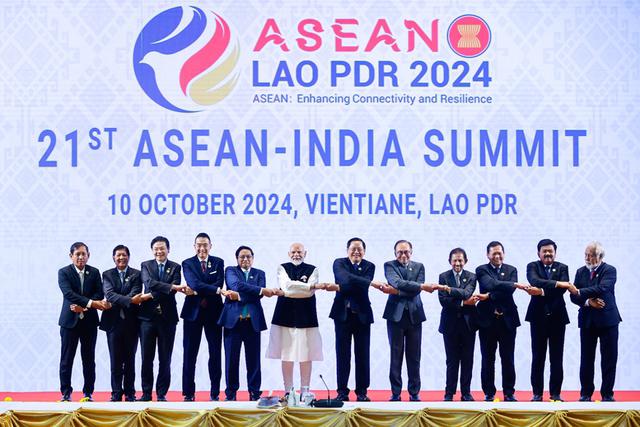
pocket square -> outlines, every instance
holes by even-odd
[[[213,272],[208,273],[211,275],[217,273],[217,271],[213,271]]]

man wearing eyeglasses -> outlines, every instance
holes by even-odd
[[[349,401],[349,394],[348,381],[350,373],[351,357],[351,342],[353,341],[354,347],[356,374],[356,391],[357,401],[370,401],[367,392],[370,382],[370,326],[374,320],[368,293],[370,285],[382,286],[384,283],[373,281],[376,265],[364,259],[366,247],[364,240],[354,236],[347,243],[347,257],[335,259],[333,266],[335,284],[328,285],[325,289],[336,293],[329,317],[334,320],[336,337],[337,399],[343,401]]]

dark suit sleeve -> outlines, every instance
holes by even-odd
[[[415,282],[407,281],[405,282],[409,283],[413,283],[417,284],[417,288],[399,289],[399,296],[403,297],[412,298],[420,294],[421,290],[420,285],[425,282],[425,270],[424,265],[421,264],[418,273],[418,275]]]
[[[171,293],[172,284],[159,281],[152,279],[149,269],[149,263],[143,263],[141,266],[141,272],[142,282],[145,287],[152,295],[153,299],[157,299],[160,295],[164,294],[167,295]]]
[[[514,269],[510,272],[508,281],[500,281],[493,278],[489,272],[487,266],[481,266],[476,271],[477,280],[481,287],[481,291],[484,293],[489,292],[491,300],[499,301],[514,293],[516,288],[512,285],[517,281],[517,270]]]
[[[599,280],[597,284],[593,286],[579,289],[579,293],[585,300],[591,298],[600,297],[606,293],[613,293],[615,284],[617,279],[617,272],[615,267],[607,265],[600,274]]]
[[[403,279],[393,262],[386,262],[384,265],[384,272],[388,283],[392,286],[400,291],[399,296],[405,296],[412,297],[419,294],[421,290],[419,285],[424,282],[410,281]],[[418,275],[418,280],[420,280],[420,275],[422,275],[422,280],[424,281],[424,266],[421,266]]]
[[[108,302],[114,305],[122,307],[130,307],[131,297],[120,294],[114,291],[114,285],[111,279],[109,272],[108,271],[103,273],[103,286],[104,294]]]
[[[240,293],[240,298],[242,302],[257,301],[261,295],[261,288],[264,287],[265,279],[263,274],[262,277],[262,286],[258,286],[246,283],[239,277],[238,271],[234,268],[227,268],[225,272],[225,278],[228,289],[236,291]],[[260,274],[257,279],[260,283]]]
[[[97,301],[104,299],[104,295],[100,271],[96,269],[92,269],[91,273],[89,276],[94,282],[94,286],[92,296],[91,294],[91,299]]]
[[[458,302],[463,301],[471,297],[475,289],[476,283],[475,275],[470,274],[468,278],[466,283],[463,282],[464,286],[461,288],[454,287],[450,287],[450,296],[456,298]],[[465,280],[462,277],[461,280]]]
[[[366,272],[366,276],[360,276],[352,272],[353,268],[345,263],[343,259],[335,259],[333,266],[333,270],[336,281],[340,286],[340,292],[345,295],[352,295],[364,292],[367,292],[375,273],[375,265],[369,263],[365,264],[368,268]]]
[[[543,289],[547,292],[552,290],[556,288],[557,280],[550,280],[545,278],[540,275],[537,266],[539,262],[535,261],[528,264],[527,267],[526,275],[528,283],[536,287]],[[566,280],[568,281],[568,276]]]
[[[582,293],[576,295],[572,294],[570,296],[570,300],[575,304],[581,307],[583,307],[587,299]],[[576,271],[576,274],[574,280],[574,285],[579,288],[580,288],[582,280],[582,276],[586,276],[583,274],[584,268],[581,268]]]
[[[200,272],[196,270],[195,264],[188,259],[183,262],[182,264],[185,280],[188,286],[200,295],[207,296],[213,296],[217,295],[224,282],[224,262],[216,262],[214,267],[217,272],[216,281],[213,283],[207,283],[200,280]],[[199,265],[197,268],[200,269]]]
[[[131,290],[126,296],[130,298],[142,292],[142,285],[141,281],[140,272],[136,271],[137,272],[132,273],[128,278],[131,284]]]
[[[66,299],[73,304],[79,305],[82,307],[86,307],[90,299],[73,290],[71,283],[70,278],[65,269],[60,269],[58,273],[58,283],[61,290],[65,299]]]

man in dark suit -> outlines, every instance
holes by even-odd
[[[337,391],[337,400],[349,401],[349,394],[348,381],[350,373],[352,338],[354,345],[356,376],[356,386],[355,390],[358,401],[370,401],[367,392],[370,382],[370,326],[374,321],[373,315],[368,294],[369,287],[373,284],[379,287],[384,283],[374,282],[375,265],[368,261],[364,260],[366,245],[362,239],[355,237],[347,241],[347,257],[334,260],[333,269],[336,283],[324,288],[330,291],[336,291],[329,318],[334,319],[336,339]]]
[[[58,283],[63,296],[63,302],[59,319],[61,342],[61,354],[59,370],[61,396],[61,401],[71,401],[72,386],[71,381],[73,362],[79,341],[80,342],[84,381],[83,392],[84,396],[81,401],[92,401],[95,379],[95,348],[99,321],[97,311],[110,308],[110,304],[104,300],[100,272],[95,268],[86,264],[90,255],[88,247],[85,243],[76,242],[71,245],[69,254],[72,264],[62,268],[58,272]]]
[[[135,356],[137,348],[139,323],[138,318],[138,307],[142,300],[142,285],[140,271],[129,266],[130,251],[125,245],[118,245],[113,249],[112,256],[116,267],[103,272],[103,286],[104,294],[108,302],[112,304],[112,309],[104,312],[100,322],[100,328],[106,332],[110,358],[112,392],[110,402],[122,401],[123,393],[126,401],[131,402],[135,401]]]
[[[600,343],[602,382],[600,390],[602,401],[615,402],[613,389],[615,380],[618,350],[618,325],[622,320],[617,307],[615,297],[615,285],[617,278],[616,268],[603,262],[605,252],[600,242],[593,242],[588,244],[585,250],[585,265],[577,270],[574,283],[575,288],[569,288],[571,294],[571,300],[580,307],[578,315],[578,325],[580,329],[581,351],[580,370],[581,394],[580,401],[590,401],[595,388],[594,383],[594,369],[595,355],[598,339]]]
[[[200,233],[195,237],[194,246],[196,255],[183,261],[182,268],[187,286],[195,293],[186,296],[181,315],[183,319],[184,335],[183,339],[184,351],[182,382],[184,401],[194,401],[195,395],[195,367],[203,330],[208,344],[209,356],[208,367],[210,382],[210,399],[216,402],[219,398],[221,371],[221,359],[222,327],[217,324],[223,305],[221,295],[223,291],[224,279],[224,262],[221,258],[210,255],[211,243],[209,235],[205,233]]]
[[[171,360],[178,317],[175,295],[178,292],[186,293],[187,285],[181,285],[181,266],[167,259],[170,249],[169,239],[162,236],[156,236],[151,242],[151,248],[155,259],[143,262],[141,266],[141,276],[144,289],[143,302],[139,311],[142,366],[142,395],[139,401],[151,401],[154,380],[153,367],[157,342],[159,364],[156,385],[157,401],[166,401],[166,394],[169,389],[171,378]]]
[[[239,363],[241,347],[244,343],[247,377],[247,382],[250,401],[257,401],[261,396],[260,332],[267,329],[263,310],[260,301],[263,296],[284,295],[282,291],[265,287],[266,283],[264,271],[252,267],[254,258],[253,250],[247,246],[240,246],[236,251],[237,266],[226,267],[225,276],[227,288],[239,294],[239,300],[226,299],[218,324],[224,328],[225,366],[226,387],[225,392],[226,401],[235,401],[237,391],[239,387]]]
[[[390,401],[401,401],[403,357],[407,357],[408,389],[411,401],[420,401],[419,393],[421,387],[420,368],[422,328],[422,324],[426,319],[420,294],[423,289],[432,292],[433,288],[424,283],[425,279],[425,270],[423,264],[411,260],[412,250],[412,244],[406,240],[400,240],[394,244],[395,260],[384,263],[384,271],[388,284],[379,289],[389,294],[383,316],[387,321],[387,330],[390,349],[390,365],[389,376],[392,394]]]
[[[476,275],[463,269],[467,261],[467,255],[463,248],[454,248],[449,255],[449,262],[453,269],[440,274],[438,283],[445,288],[438,291],[440,303],[442,307],[439,328],[439,332],[443,335],[446,357],[446,383],[444,401],[452,401],[456,390],[459,369],[460,372],[461,401],[474,401],[469,388],[472,377],[474,346],[477,327],[476,320],[476,306],[477,298],[473,296],[476,284]]]
[[[493,401],[496,393],[495,380],[495,353],[498,346],[502,365],[502,381],[504,400],[509,402],[516,401],[514,394],[516,377],[514,361],[516,330],[520,323],[517,307],[513,299],[515,289],[527,289],[529,285],[517,283],[517,268],[503,263],[504,255],[504,248],[500,242],[492,241],[487,246],[487,256],[490,262],[476,268],[476,275],[481,293],[477,306],[479,333],[482,357],[481,380],[482,388],[485,394],[485,401]]]
[[[549,239],[542,239],[537,246],[539,260],[527,264],[527,279],[531,286],[527,291],[531,296],[525,320],[530,322],[532,354],[531,375],[531,381],[533,392],[532,401],[543,401],[545,359],[548,345],[550,362],[550,380],[549,385],[550,397],[551,401],[562,401],[560,393],[563,379],[563,354],[565,330],[569,320],[564,299],[564,294],[570,285],[569,280],[568,266],[555,260],[557,246],[555,242]]]

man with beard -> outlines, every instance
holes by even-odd
[[[585,249],[585,265],[577,270],[574,283],[576,289],[570,289],[572,302],[580,306],[578,317],[578,325],[580,329],[581,353],[580,368],[581,395],[579,401],[590,401],[595,388],[594,383],[594,368],[596,347],[599,339],[600,343],[602,382],[600,390],[602,401],[609,402],[615,401],[613,389],[615,380],[618,351],[618,326],[622,319],[617,308],[615,296],[615,286],[617,278],[616,268],[603,262],[605,252],[601,242],[590,242]]]
[[[266,357],[273,359],[281,359],[285,392],[289,392],[293,386],[293,374],[294,362],[298,362],[300,367],[301,399],[303,402],[309,393],[310,382],[312,367],[312,361],[323,361],[322,341],[318,326],[315,292],[316,289],[324,289],[325,285],[319,283],[319,276],[318,269],[314,266],[304,262],[307,253],[302,243],[293,243],[290,247],[288,254],[291,261],[280,265],[277,272],[279,287],[285,294],[279,297],[274,311]]]
[[[563,354],[565,330],[569,320],[564,299],[564,292],[571,287],[567,265],[555,261],[557,246],[555,242],[549,239],[542,239],[537,246],[539,260],[527,264],[527,280],[532,285],[527,291],[531,296],[525,320],[530,322],[532,355],[531,374],[531,383],[533,391],[532,401],[543,401],[545,359],[548,345],[550,362],[550,380],[549,385],[550,397],[551,401],[562,401],[560,393],[563,379]]]

